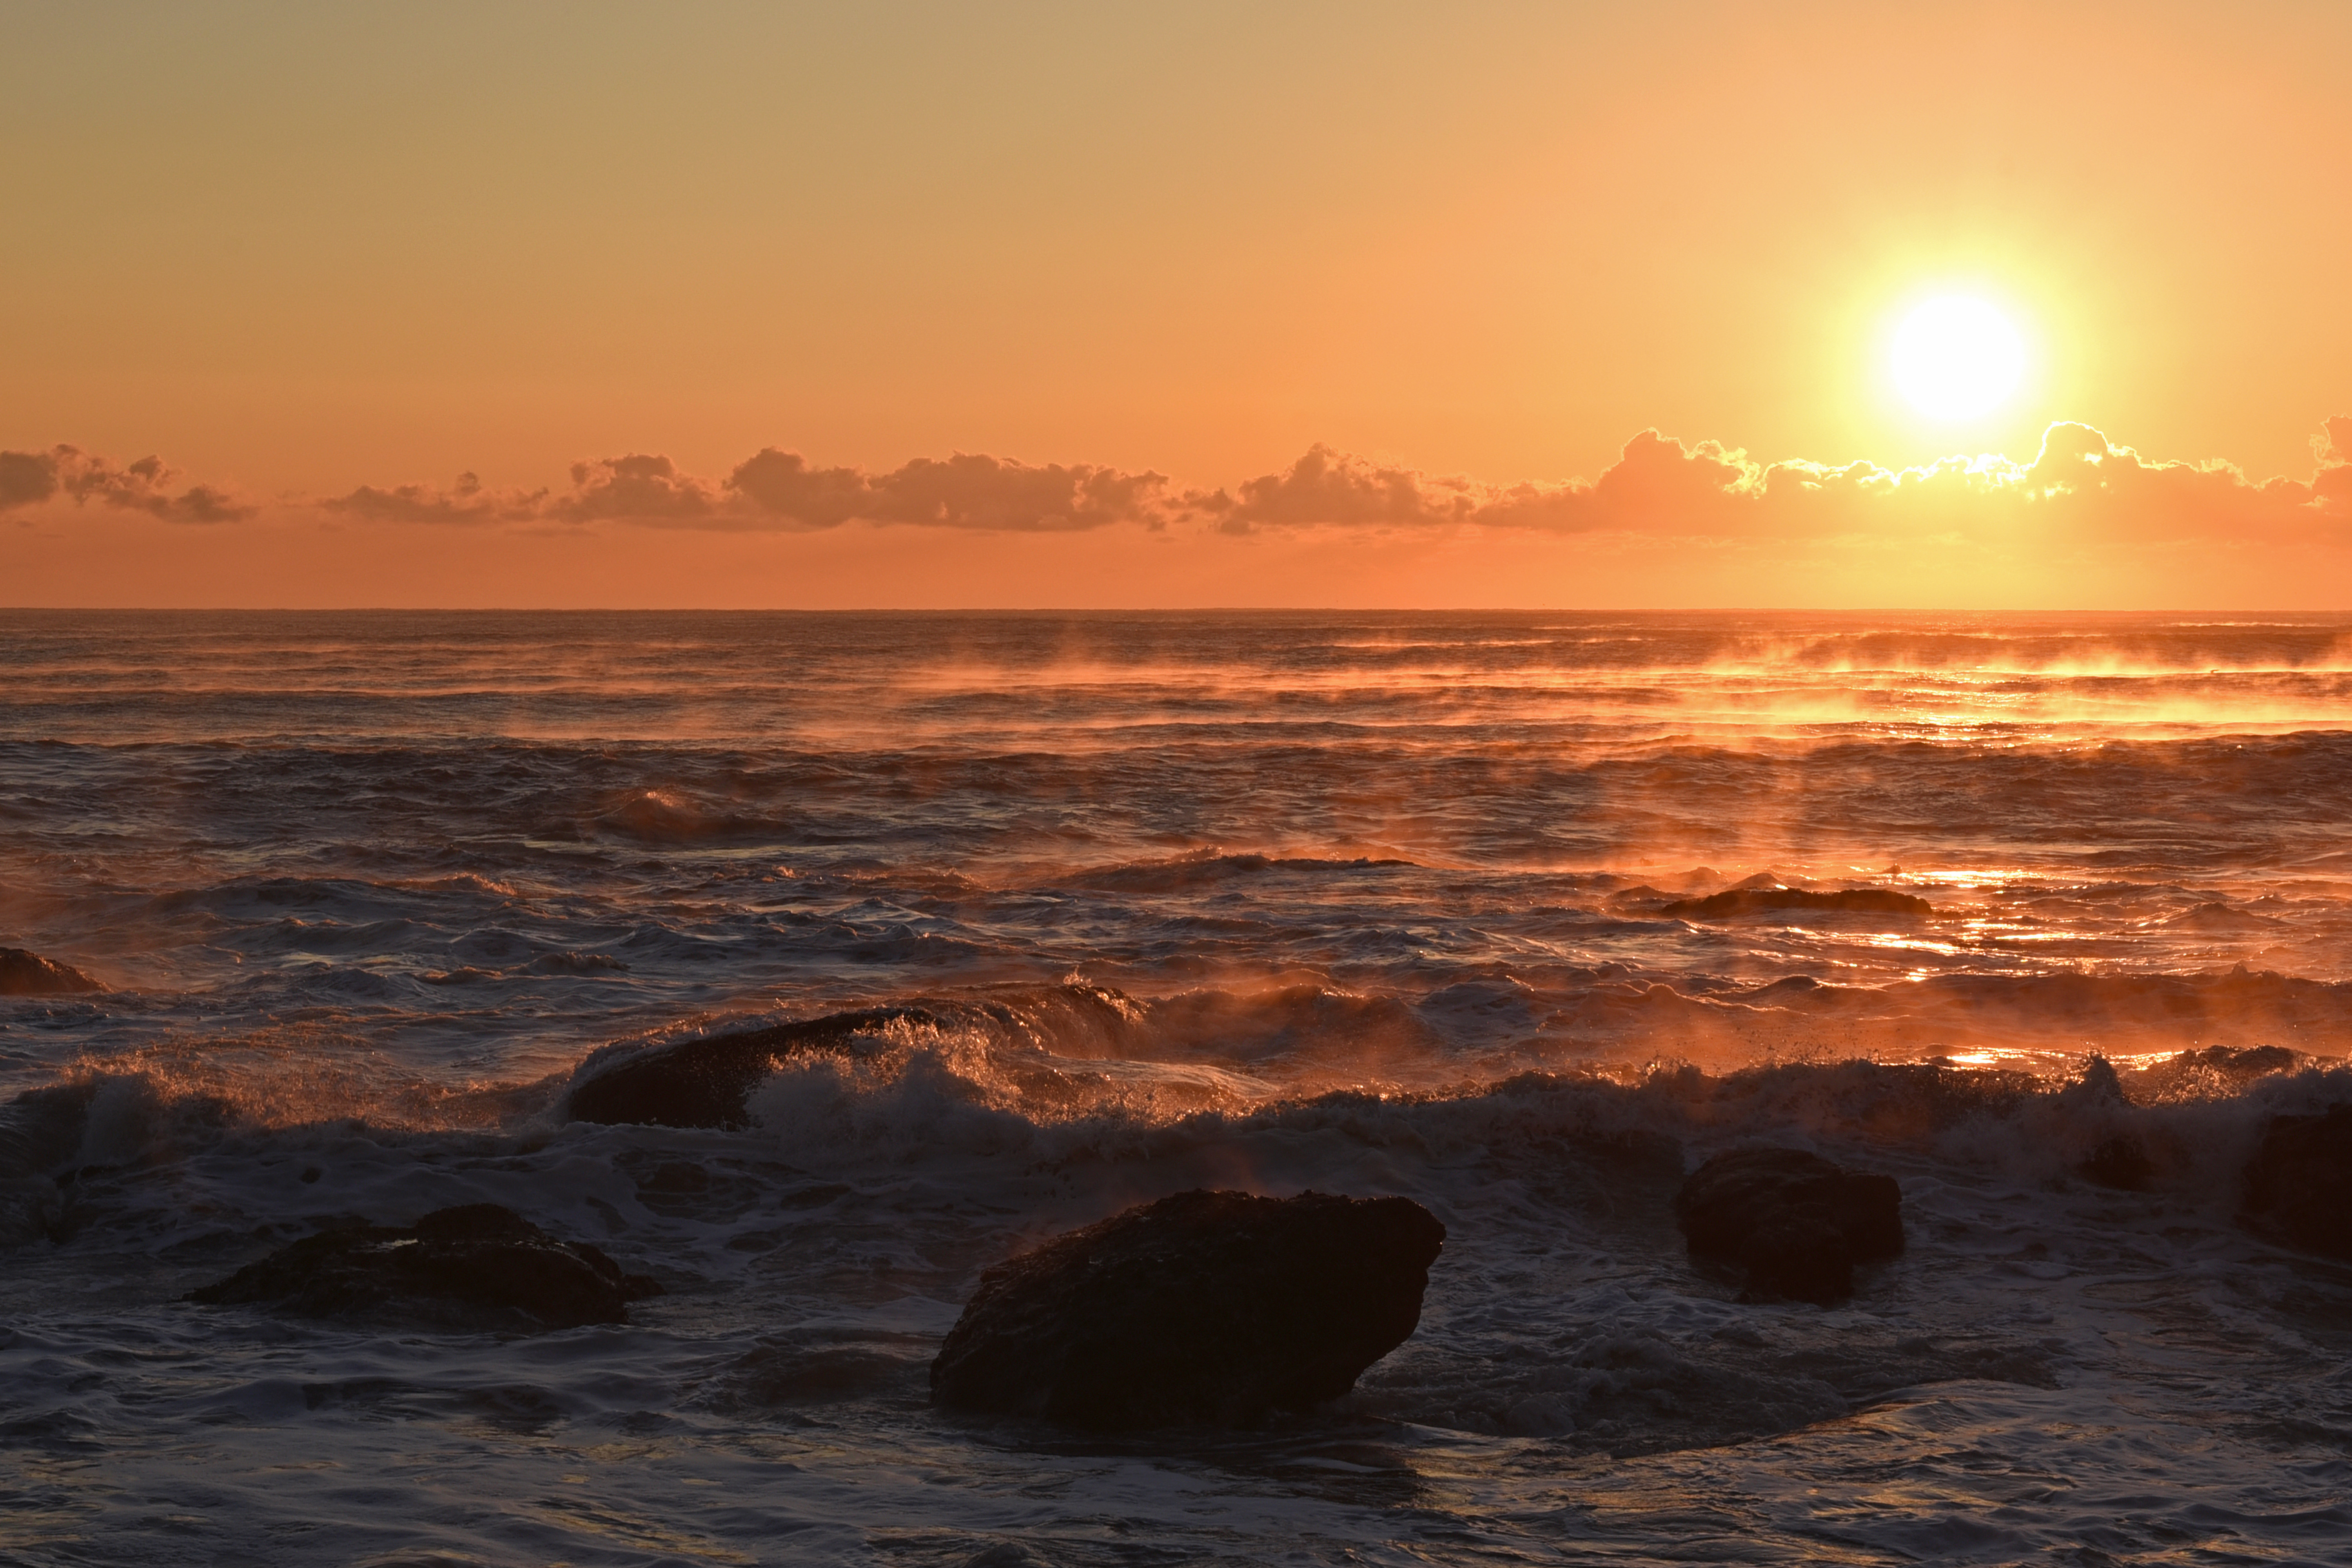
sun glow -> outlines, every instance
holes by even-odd
[[[1930,417],[1946,420],[1972,418],[1993,411],[2015,392],[2023,375],[2026,356],[2023,340],[2012,323],[1996,308],[1973,296],[1949,295],[1927,300],[1912,309],[1894,332],[1890,366],[1895,383],[1907,402]]]

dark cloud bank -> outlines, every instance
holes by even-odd
[[[2313,443],[2319,465],[2309,479],[2252,480],[2229,464],[2151,461],[2084,424],[2052,425],[2032,461],[1956,458],[1906,470],[1796,460],[1765,463],[1709,440],[1690,447],[1651,429],[1634,437],[1597,480],[1500,485],[1384,464],[1317,445],[1286,468],[1213,491],[1175,489],[1164,475],[1092,465],[1034,465],[982,455],[916,459],[885,472],[812,466],[800,454],[763,448],[720,479],[686,474],[665,456],[636,454],[574,463],[568,489],[492,489],[469,472],[446,488],[408,483],[284,503],[370,524],[633,526],[800,532],[859,523],[986,531],[1076,531],[1117,524],[1249,532],[1325,527],[1390,532],[1467,528],[1689,538],[1830,537],[1937,530],[1979,533],[2028,521],[2142,541],[2220,536],[2352,542],[2352,416],[2336,416]],[[0,452],[0,510],[91,504],[195,523],[236,521],[260,510],[214,486],[188,485],[152,457],[121,467],[69,446],[41,452]]]
[[[175,521],[200,523],[232,521],[252,515],[257,509],[242,503],[225,489],[198,483],[172,493],[180,475],[152,456],[120,467],[67,444],[38,452],[0,451],[0,511],[65,499],[78,505],[95,503],[112,509],[136,510]]]

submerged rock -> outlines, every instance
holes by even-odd
[[[1444,1242],[1444,1227],[1422,1205],[1402,1197],[1364,1200],[1309,1193],[1286,1200],[1198,1189],[1172,1195],[1061,1237],[988,1270],[930,1368],[934,1401],[979,1411],[1034,1415],[1098,1429],[1192,1423],[1248,1423],[1273,1410],[1300,1410],[1347,1394],[1363,1370],[1404,1341],[1418,1323],[1428,1268]]]
[[[2318,1114],[2273,1117],[2244,1172],[2245,1192],[2240,1217],[2248,1227],[2307,1250],[2352,1261],[2352,1103],[2339,1103]]]
[[[107,989],[102,984],[77,969],[19,948],[0,947],[0,995],[42,995],[101,992]]]
[[[1830,1306],[1851,1297],[1854,1265],[1897,1256],[1904,1247],[1898,1185],[1892,1177],[1851,1172],[1804,1151],[1780,1148],[1740,1151],[1713,1156],[1687,1179],[1675,1199],[1675,1214],[1694,1257],[1735,1267],[1744,1274],[1748,1298],[1784,1298]]]
[[[1722,920],[1755,913],[1782,910],[1869,913],[1926,918],[1934,916],[1934,907],[1926,900],[1887,889],[1871,888],[1823,893],[1780,887],[1766,888],[1736,888],[1704,898],[1680,900],[1664,905],[1655,913],[1686,919]]]
[[[0,1248],[12,1247],[44,1237],[58,1240],[65,1215],[65,1202],[57,1183],[39,1176],[0,1177]]]
[[[332,1229],[293,1243],[227,1278],[191,1292],[186,1300],[213,1305],[265,1304],[304,1317],[392,1321],[457,1331],[533,1331],[626,1321],[625,1303],[663,1292],[649,1276],[629,1274],[593,1245],[561,1242],[501,1205],[478,1204],[435,1211],[406,1228],[363,1226]]]
[[[2299,1058],[2296,1053],[2284,1047],[2270,1046],[2233,1048],[2223,1045],[2178,1052],[2165,1066],[2211,1072],[2232,1081],[2241,1081],[2294,1068]]]
[[[95,1078],[24,1091],[0,1106],[0,1248],[14,1247],[43,1237],[62,1243],[72,1230],[61,1171],[80,1149],[89,1110],[100,1085]]]
[[[581,1121],[705,1128],[738,1128],[748,1122],[747,1098],[782,1059],[811,1053],[848,1054],[860,1040],[892,1023],[937,1024],[937,1015],[919,1007],[884,1007],[849,1012],[748,1031],[655,1045],[631,1053],[593,1058],[581,1067],[564,1103],[569,1118]]]
[[[2156,1166],[2138,1137],[2122,1133],[2104,1140],[2077,1168],[2078,1173],[2094,1184],[2119,1191],[2147,1192],[2152,1187]]]

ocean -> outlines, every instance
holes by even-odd
[[[2284,1247],[2238,1223],[2242,1169],[2269,1118],[2352,1100],[2352,616],[1717,614],[175,614],[0,612],[0,942],[83,970],[103,992],[0,997],[0,1560],[11,1564],[944,1564],[1732,1563],[2339,1563],[2352,1561],[2352,1266]],[[1246,1427],[1098,1435],[933,1407],[926,1370],[982,1269],[1048,1237],[1192,1187],[1410,1196],[1446,1226],[1418,1330],[1335,1405]],[[521,1336],[388,1329],[186,1302],[187,1292],[321,1227],[495,1201],[662,1283],[627,1322]],[[1668,1206],[1683,1174],[1719,1150],[1795,1146],[1898,1179],[1908,1246],[1839,1307],[1753,1300],[1688,1258]],[[859,1052],[779,1060],[735,1130],[589,1124],[564,1115],[574,1072],[616,1048],[884,1006]]]

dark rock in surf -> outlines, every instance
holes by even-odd
[[[1017,1542],[1005,1542],[984,1549],[964,1561],[961,1568],[1052,1568],[1047,1560],[1028,1548]]]
[[[1780,1148],[1740,1151],[1713,1156],[1685,1182],[1673,1206],[1693,1257],[1732,1267],[1745,1277],[1744,1299],[1788,1299],[1831,1306],[1851,1297],[1855,1265],[1894,1257],[1904,1248],[1899,1187],[1892,1177],[1852,1172],[1804,1151]]]
[[[592,1122],[705,1128],[738,1128],[748,1122],[747,1098],[782,1059],[812,1053],[852,1054],[878,1030],[894,1022],[936,1025],[938,1016],[919,1007],[885,1007],[850,1012],[748,1031],[655,1045],[631,1053],[592,1058],[578,1070],[564,1106],[570,1119]]]
[[[1273,1410],[1300,1410],[1347,1394],[1363,1370],[1405,1340],[1418,1323],[1428,1268],[1444,1242],[1444,1227],[1420,1205],[1401,1197],[1363,1200],[1309,1193],[1286,1200],[1200,1189],[1166,1197],[1055,1239],[986,1271],[929,1371],[934,1401],[977,1411],[1031,1415],[1099,1429],[1200,1423],[1245,1424]]]
[[[75,1155],[82,1142],[89,1112],[102,1082],[95,1077],[22,1091],[0,1108],[0,1179],[53,1173]]]
[[[0,946],[0,995],[39,995],[97,993],[107,989],[102,984],[79,970],[23,949]]]
[[[2274,1116],[2245,1170],[2241,1219],[2249,1228],[2306,1250],[2352,1261],[2352,1103],[2338,1103],[2319,1114]]]
[[[560,1241],[501,1205],[478,1204],[435,1211],[406,1228],[362,1226],[332,1229],[295,1242],[227,1278],[191,1292],[185,1300],[210,1305],[257,1304],[309,1318],[394,1322],[455,1331],[530,1332],[626,1321],[626,1302],[663,1293],[649,1276],[628,1273],[593,1246]]]
[[[65,1177],[58,1173],[76,1155],[82,1140],[88,1111],[100,1085],[95,1079],[26,1090],[0,1107],[0,1248],[15,1247],[44,1237],[62,1244],[73,1227]]]
[[[2179,1052],[2166,1065],[2173,1068],[2204,1070],[2238,1083],[2274,1072],[2292,1069],[2299,1059],[2295,1052],[2286,1047],[2273,1046],[2237,1047],[2217,1046]]]
[[[2126,1134],[2120,1134],[2103,1141],[2077,1168],[2078,1174],[2095,1184],[2121,1191],[2147,1192],[2152,1184],[2156,1167],[2138,1138]]]
[[[1928,919],[1936,913],[1928,900],[1883,889],[1863,889],[1824,893],[1777,887],[1730,889],[1704,898],[1680,900],[1664,905],[1654,912],[1668,917],[1705,920],[1727,920],[1755,913],[1781,911],[1865,913]]]

